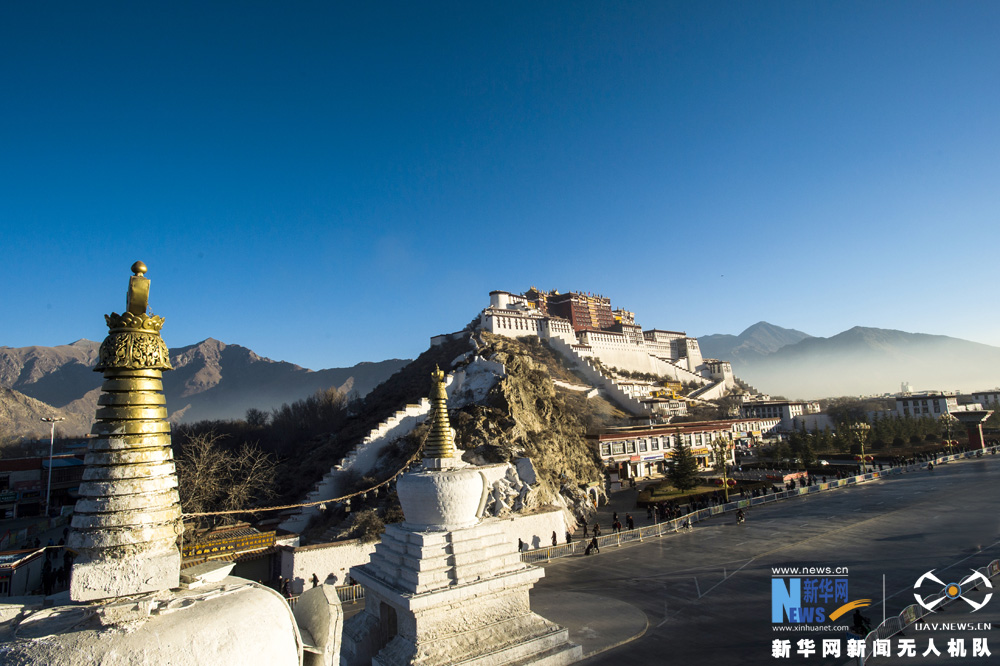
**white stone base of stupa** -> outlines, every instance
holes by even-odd
[[[381,666],[465,664],[479,666],[537,663],[555,666],[572,663],[582,658],[581,646],[569,642],[567,630],[530,611],[529,590],[545,574],[542,569],[521,563],[515,544],[509,542],[502,521],[490,519],[473,526],[452,531],[416,531],[403,525],[389,525],[369,564],[351,569],[351,577],[365,587],[365,611],[344,623],[342,662],[350,666],[373,664]]]
[[[181,558],[178,549],[174,548],[168,552],[151,553],[141,557],[114,559],[96,559],[91,561],[84,558],[73,564],[70,588],[71,598],[75,601],[89,601],[156,592],[161,590],[179,587],[179,574],[181,567]]]

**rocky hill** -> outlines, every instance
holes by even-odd
[[[460,445],[487,460],[510,460],[522,456],[531,457],[548,492],[555,494],[563,485],[576,486],[601,479],[598,454],[584,438],[588,429],[624,420],[625,414],[600,397],[586,398],[584,394],[555,385],[553,380],[579,383],[584,380],[574,374],[561,356],[537,338],[514,339],[482,333],[485,344],[479,351],[483,356],[504,364],[507,375],[496,384],[482,403],[469,405],[457,411],[452,420]]]
[[[475,353],[483,358],[504,364],[506,376],[495,383],[481,399],[450,409],[451,423],[456,432],[456,443],[467,460],[479,462],[503,462],[526,456],[533,460],[539,481],[534,502],[570,504],[581,486],[601,480],[599,457],[584,437],[589,428],[622,421],[626,415],[599,396],[587,399],[584,393],[556,386],[553,380],[579,384],[583,382],[556,352],[537,339],[516,340],[483,333],[477,335],[481,343]],[[430,348],[375,389],[356,408],[355,415],[338,430],[306,447],[300,459],[284,461],[282,485],[289,490],[285,500],[300,497],[382,420],[408,403],[416,403],[430,393],[431,373],[437,366],[450,372],[463,367],[473,355],[469,336]],[[359,487],[372,485],[371,479],[389,478],[418,448],[427,434],[425,427],[419,427],[388,450],[381,463]]]
[[[361,363],[349,368],[337,368],[314,371],[289,363],[264,358],[239,345],[229,345],[211,338],[196,345],[172,349],[170,355],[174,370],[164,374],[164,387],[170,418],[173,422],[242,418],[248,408],[253,407],[266,411],[331,387],[363,396],[408,361],[395,359],[372,363]],[[67,418],[62,427],[67,434],[87,433],[95,411],[102,378],[92,370],[100,344],[86,339],[68,345],[49,347],[0,348],[0,386],[14,392],[0,395],[0,409],[12,415],[3,427],[20,435],[33,435],[37,430],[32,411],[18,407],[27,403],[16,395],[34,399],[33,409]]]

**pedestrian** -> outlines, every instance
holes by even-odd
[[[586,520],[585,520],[583,524],[583,537],[586,538],[588,537],[588,524]]]
[[[553,531],[551,536],[552,546],[557,546],[558,544],[556,531]]]
[[[290,579],[285,579],[281,586],[281,594],[287,599],[291,598],[292,594],[290,588]]]
[[[319,582],[318,576],[314,573],[313,572],[311,579],[313,589],[314,588],[318,586]]]
[[[652,507],[651,505],[647,505],[646,510],[647,508],[647,520],[652,520],[653,518],[653,514]]]
[[[600,537],[601,533],[601,529],[599,523],[595,523],[593,530],[593,535],[595,538]]]
[[[594,552],[599,554],[600,551],[599,548],[598,542],[596,537],[595,537],[591,539],[590,546],[589,546]]]
[[[49,596],[52,592],[54,577],[51,563],[47,558],[42,567],[42,572],[43,592],[44,596]]]
[[[634,529],[634,521],[633,517],[629,514],[626,514],[626,519],[627,529],[631,531],[632,530]]]
[[[613,522],[619,521],[618,520],[618,516],[617,512],[613,512]]]
[[[566,533],[566,543],[571,545],[572,541],[572,536],[571,534],[568,530]]]
[[[524,550],[524,546],[525,546],[523,541],[520,537],[518,540],[518,552],[523,552]]]

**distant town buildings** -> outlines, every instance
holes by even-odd
[[[83,476],[84,468],[83,458],[71,455],[59,455],[52,458],[51,492],[47,493],[49,457],[12,458],[0,460],[0,518],[14,518],[41,515],[45,513],[44,501],[48,493],[52,508],[49,513],[57,513],[62,506],[72,506],[78,498],[77,490]]]
[[[964,394],[956,392],[929,391],[916,393],[910,392],[902,393],[895,395],[895,406],[894,413],[901,417],[924,417],[939,418],[943,415],[1000,407],[1000,390],[993,390]]]

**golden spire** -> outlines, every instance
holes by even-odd
[[[175,541],[182,528],[177,484],[161,378],[162,371],[171,369],[168,349],[160,335],[163,318],[146,314],[150,281],[143,276],[147,268],[141,261],[132,265],[125,313],[105,315],[110,333],[101,345],[95,371],[104,372],[104,381],[92,433],[98,437],[90,441],[85,459],[86,468],[79,489],[81,497],[75,508],[68,545],[80,553],[72,573],[71,598],[78,601],[126,596],[179,586],[180,555]]]
[[[437,366],[432,375],[433,382],[431,393],[430,432],[424,445],[423,456],[425,461],[457,458],[447,407],[447,395],[443,372]]]

